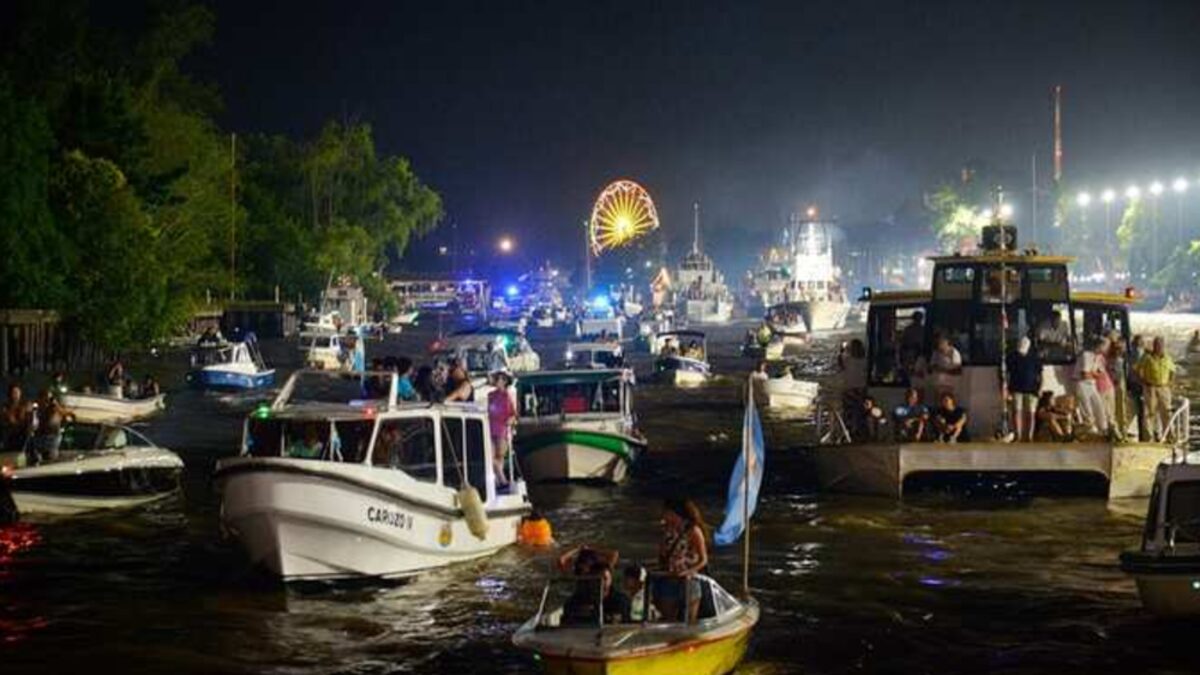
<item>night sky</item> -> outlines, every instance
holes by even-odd
[[[604,183],[619,176],[637,179],[652,192],[675,253],[690,239],[691,202],[699,200],[709,249],[732,276],[800,205],[813,201],[848,225],[876,223],[971,159],[983,160],[1010,184],[1018,208],[1028,197],[1030,155],[1037,152],[1049,174],[1051,86],[1063,84],[1067,178],[1078,186],[1200,175],[1200,2],[958,2],[611,3],[607,2],[260,2],[209,0],[219,19],[214,44],[188,64],[193,72],[220,85],[227,105],[222,122],[230,129],[312,135],[327,118],[344,116],[372,123],[383,151],[410,156],[419,174],[441,193],[463,240],[483,241],[502,231],[561,259],[577,255],[578,227]]]

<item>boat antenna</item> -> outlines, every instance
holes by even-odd
[[[699,254],[700,250],[699,239],[699,206],[698,202],[694,202],[694,237],[692,250],[693,254]]]

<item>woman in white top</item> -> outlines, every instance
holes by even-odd
[[[1098,434],[1107,435],[1109,427],[1108,417],[1104,400],[1098,388],[1097,381],[1104,367],[1103,360],[1097,353],[1095,344],[1089,344],[1078,356],[1075,367],[1076,393],[1079,406],[1087,421]]]

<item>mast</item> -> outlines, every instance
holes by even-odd
[[[232,133],[230,151],[231,168],[230,181],[230,236],[229,240],[230,248],[229,270],[230,274],[230,299],[234,300],[236,285],[236,211],[237,207],[236,196],[236,133]]]
[[[698,202],[694,202],[694,234],[692,250],[692,254],[699,254],[700,250],[699,237],[699,206]]]

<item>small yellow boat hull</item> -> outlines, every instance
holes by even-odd
[[[661,652],[607,660],[578,657],[559,657],[542,654],[540,657],[544,672],[551,675],[721,675],[731,672],[743,658],[749,644],[750,630],[749,625],[743,632],[707,642],[693,642],[673,646]]]

